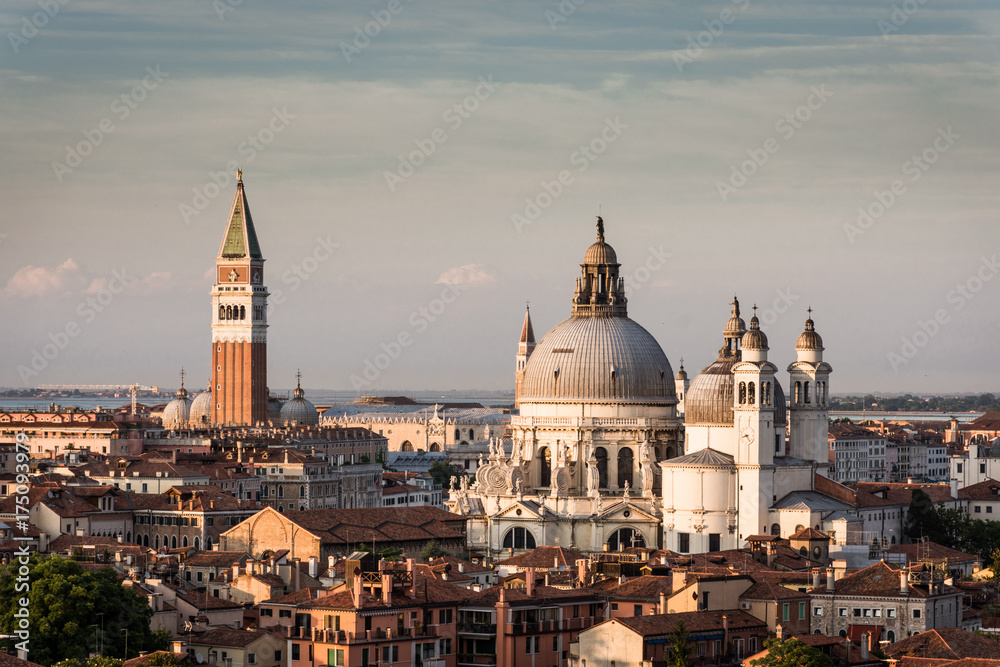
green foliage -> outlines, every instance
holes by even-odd
[[[160,652],[151,654],[148,659],[146,664],[150,667],[180,667],[182,663],[173,652]]]
[[[119,659],[111,658],[104,656],[90,656],[85,659],[75,658],[66,659],[57,663],[52,667],[121,667],[123,661]]]
[[[795,638],[785,639],[769,639],[764,642],[764,649],[769,652],[762,657],[749,662],[754,667],[830,667],[832,663],[831,658],[815,648]]]
[[[460,477],[464,475],[464,470],[463,472],[447,461],[437,461],[430,466],[428,473],[443,489],[448,489],[451,485],[451,477]]]
[[[833,397],[829,402],[830,410],[845,411],[877,410],[889,412],[912,411],[942,412],[947,413],[974,412],[986,412],[1000,409],[1000,400],[990,392],[978,395],[958,396],[915,396],[908,394],[901,396],[875,396],[871,394],[863,396],[843,396]]]
[[[420,557],[425,563],[432,559],[450,555],[450,553],[446,550],[435,540],[429,540],[424,546],[420,553]]]
[[[670,635],[667,641],[668,651],[665,657],[666,667],[687,667],[691,652],[691,648],[689,642],[689,632],[684,621],[679,621]]]
[[[916,489],[913,493],[911,504],[908,510],[905,531],[910,540],[917,541],[923,538],[968,553],[980,556],[993,571],[996,577],[1000,572],[1000,550],[996,546],[1000,541],[1000,522],[974,519],[961,510],[935,505],[923,490]]]
[[[1000,547],[992,549],[989,557],[991,561],[990,568],[992,572],[992,581],[996,582],[1000,582]]]
[[[140,650],[152,650],[163,637],[155,638],[149,627],[152,611],[143,599],[130,590],[122,586],[113,570],[108,568],[95,572],[85,571],[79,563],[56,556],[44,559],[32,554],[29,564],[30,591],[19,590],[17,563],[0,567],[0,633],[12,633],[18,622],[14,615],[19,597],[28,597],[30,621],[30,660],[47,666],[70,658],[85,661],[90,653],[96,651],[99,639],[105,656],[123,657],[125,648],[125,632],[127,627],[129,656],[135,658]],[[118,667],[112,664],[91,664],[84,662],[79,667]]]

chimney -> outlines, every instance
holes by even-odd
[[[526,594],[529,598],[534,596],[535,572],[534,567],[529,567],[524,570],[526,585]]]
[[[551,586],[550,585],[550,574],[551,573],[547,572],[544,575],[544,585],[547,587]]]
[[[906,595],[909,591],[908,578],[907,571],[904,566],[904,568],[900,570],[900,586],[899,591],[901,595]]]
[[[835,592],[835,586],[836,582],[835,571],[833,567],[827,567],[827,591],[831,592]]]
[[[393,583],[392,574],[384,571],[381,576],[382,584],[382,601],[387,607],[392,605],[392,593]]]
[[[553,568],[556,569],[559,567],[559,559],[557,555],[556,557],[555,555],[554,560]]]
[[[729,629],[728,616],[725,614],[722,615],[723,630],[724,634],[723,643],[723,647],[729,646]]]
[[[872,635],[870,632],[864,632],[861,637],[861,660],[866,661],[869,659],[870,643]]]
[[[818,591],[820,588],[820,584],[821,568],[815,568],[812,573],[812,585],[813,589]]]
[[[578,578],[578,585],[581,587],[585,587],[587,578],[587,561],[583,559],[577,560]]]
[[[407,572],[409,573],[411,581],[411,597],[416,597],[416,591],[415,560],[409,557],[406,562],[407,566]]]
[[[301,590],[300,577],[301,576],[300,561],[299,559],[294,559],[292,564],[294,571],[294,591]]]
[[[232,581],[236,581],[239,575],[240,570],[240,566],[238,562],[234,562],[232,568]]]
[[[667,614],[667,601],[666,594],[663,590],[659,593],[659,597],[658,614]]]
[[[312,555],[309,559],[309,571],[308,569],[309,576],[315,579],[318,577],[318,557]]]
[[[776,639],[780,640],[784,640],[784,629],[780,623],[775,626]]]
[[[458,570],[460,573],[464,573],[464,562],[459,562],[458,566]]]
[[[360,568],[356,568],[353,583],[353,591],[352,591],[355,607],[359,609],[363,607],[362,592],[363,594],[361,571],[360,573]]]
[[[330,570],[332,577],[332,572],[335,566],[335,562],[336,562],[335,556],[331,555],[329,555],[327,560],[328,564],[328,570]]]

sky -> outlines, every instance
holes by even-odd
[[[0,193],[1,386],[140,383],[174,388],[183,365],[189,388],[204,387],[210,373],[211,276],[241,167],[272,296],[267,350],[271,389],[291,388],[301,367],[304,386],[378,393],[401,389],[513,389],[514,356],[527,301],[538,337],[569,315],[574,282],[600,212],[626,278],[630,316],[655,335],[676,371],[682,357],[691,376],[715,359],[734,293],[747,320],[754,303],[770,341],[770,358],[784,372],[810,307],[833,371],[831,392],[999,392],[1000,245],[997,131],[1000,7],[992,0],[785,2],[754,0],[671,2],[374,0],[370,2],[11,0],[0,5]]]

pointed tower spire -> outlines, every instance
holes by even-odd
[[[516,358],[515,389],[515,408],[519,407],[519,401],[523,379],[527,362],[536,345],[530,315],[530,306],[526,305],[525,317],[519,342]]]
[[[242,170],[238,170],[237,190],[229,217],[229,223],[221,244],[218,259],[237,259],[242,258],[261,259],[262,256],[249,207],[242,179]]]

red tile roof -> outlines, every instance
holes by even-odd
[[[994,640],[959,628],[953,627],[926,631],[898,641],[888,646],[884,651],[892,657],[898,658],[906,655],[942,659],[981,658],[1000,658],[1000,643]]]
[[[958,498],[963,499],[986,501],[1000,501],[1000,482],[990,479],[988,479],[982,482],[968,486],[958,491]]]
[[[538,569],[546,569],[570,565],[575,565],[576,561],[587,558],[578,552],[555,546],[541,546],[531,551],[494,563],[494,567],[534,567]]]
[[[674,631],[682,620],[690,633],[708,632],[723,629],[723,614],[727,617],[729,632],[758,628],[766,630],[767,626],[765,622],[741,610],[728,610],[726,611],[709,611],[662,614],[613,619],[604,623],[618,622],[644,637],[667,635]]]

